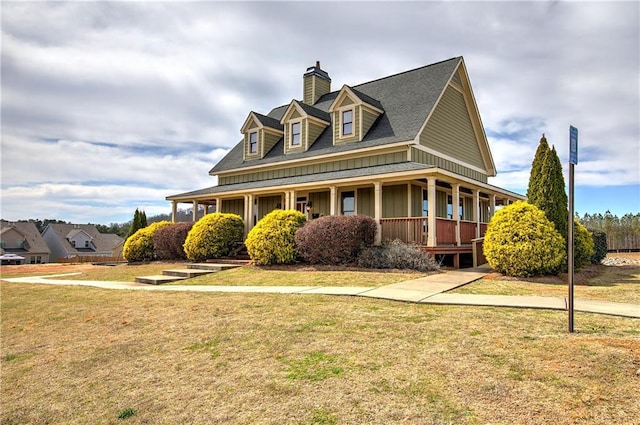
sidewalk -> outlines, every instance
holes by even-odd
[[[122,289],[135,290],[213,292],[303,294],[340,295],[358,296],[416,303],[450,305],[484,306],[560,310],[567,310],[567,299],[562,297],[518,296],[457,294],[447,293],[456,288],[480,279],[490,272],[489,268],[479,268],[452,270],[381,287],[326,287],[304,286],[212,286],[190,285],[152,285],[130,282],[86,281],[60,279],[71,274],[52,275],[45,277],[27,277],[2,279],[9,282],[60,285],[87,286],[108,289]],[[574,299],[574,311],[611,315],[632,318],[640,318],[640,305],[591,300]]]

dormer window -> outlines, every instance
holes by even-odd
[[[89,242],[87,239],[84,244],[85,249],[86,248],[89,248]]]
[[[301,122],[293,122],[295,123],[291,123],[291,146],[300,146],[301,142]]]
[[[249,135],[249,153],[257,153],[258,151],[258,133],[256,132],[251,132]]]
[[[353,111],[352,109],[346,110],[342,112],[341,121],[341,136],[351,136],[353,133]]]

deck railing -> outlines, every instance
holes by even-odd
[[[427,217],[405,217],[403,218],[387,218],[381,219],[382,234],[382,238],[393,240],[398,239],[404,242],[427,246],[428,226]],[[438,245],[456,245],[456,221],[451,219],[436,218],[436,240]],[[460,238],[462,244],[470,244],[472,240],[476,238],[476,222],[460,221]],[[487,227],[487,223],[480,223],[480,237],[484,236]]]

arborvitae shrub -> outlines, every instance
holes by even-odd
[[[182,222],[180,223],[174,223],[169,226],[163,227],[159,229],[154,233],[153,238],[157,257],[161,260],[183,260],[187,258],[183,246],[187,236],[194,224],[193,222]]]
[[[252,229],[249,233],[245,242],[248,254],[255,264],[260,265],[286,264],[295,262],[297,255],[297,251],[295,243],[295,237],[296,231],[306,222],[306,216],[301,212],[294,210],[274,210],[262,218]]]
[[[216,212],[206,215],[196,222],[188,233],[183,246],[187,258],[192,261],[203,261],[209,259],[213,259],[228,255],[236,243],[242,242],[244,234],[244,223],[240,215]]]
[[[593,239],[590,232],[576,218],[574,221],[574,266],[576,270],[584,266],[591,264],[591,259],[594,255],[595,251]]]
[[[361,267],[383,269],[410,269],[425,272],[437,270],[439,265],[432,256],[415,246],[406,244],[398,239],[393,241],[387,241],[380,246],[371,246],[363,249],[358,258],[358,265]]]
[[[606,257],[608,248],[607,243],[607,236],[605,232],[600,230],[589,229],[591,233],[594,244],[594,254],[591,259],[591,264],[598,264]]]
[[[565,240],[556,230],[554,226],[540,209],[523,201],[519,201],[496,212],[488,226],[484,241],[484,253],[490,266],[496,271],[510,276],[525,277],[536,275],[556,274],[560,272],[566,261]]]
[[[373,218],[363,215],[354,215],[352,216],[326,216],[309,222],[297,232],[295,238],[300,256],[306,261],[313,264],[329,264],[334,265],[355,263],[363,247],[371,246],[374,242],[377,229],[377,224]]]
[[[123,257],[129,262],[149,261],[156,258],[155,247],[153,237],[156,231],[164,227],[172,225],[167,221],[160,221],[138,230],[124,242]]]

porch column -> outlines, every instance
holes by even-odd
[[[456,245],[459,246],[461,245],[460,219],[460,211],[459,207],[460,199],[460,184],[452,184],[452,189],[453,201],[452,199],[453,207],[453,215],[456,221],[455,233]]]
[[[194,222],[197,221],[197,217],[198,203],[195,199],[193,202],[193,207],[192,218]]]
[[[472,192],[473,194],[473,203],[474,207],[473,214],[473,220],[476,224],[476,233],[476,238],[480,238],[480,225],[479,202],[479,190],[474,189]]]
[[[337,189],[335,186],[331,186],[330,189],[330,215],[338,215],[337,212]]]
[[[428,214],[427,221],[428,225],[427,236],[427,246],[431,247],[435,247],[437,245],[436,234],[436,178],[429,178],[427,184],[428,210]]]
[[[377,224],[377,230],[374,243],[377,245],[381,244],[382,238],[382,228],[381,224],[382,206],[382,197],[381,182],[374,182],[374,218]]]
[[[172,223],[176,223],[177,217],[177,201],[172,201]]]
[[[219,198],[215,198],[216,212],[221,212],[222,200]]]
[[[244,195],[244,211],[245,231],[246,235],[252,229],[253,225],[253,208],[254,198],[251,194],[249,195]]]
[[[495,214],[496,200],[496,196],[495,194],[491,194],[490,197],[490,210],[488,219],[490,220],[494,215]]]
[[[292,209],[291,206],[291,192],[289,191],[285,191],[284,194],[285,197],[284,202],[284,209],[287,210]]]

